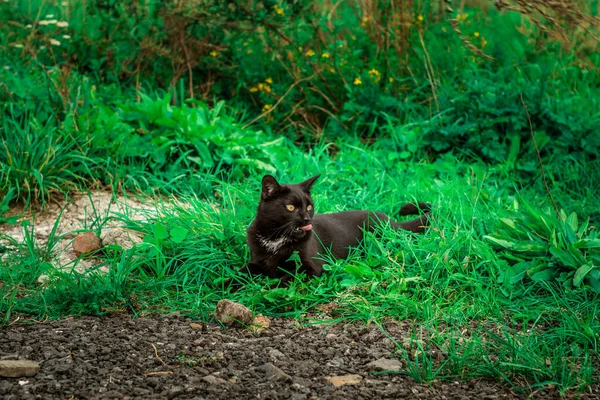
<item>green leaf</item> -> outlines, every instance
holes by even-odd
[[[366,277],[374,277],[374,274],[372,270],[368,265],[364,264],[363,264],[359,266],[357,265],[347,265],[345,268],[345,272],[351,275],[356,278],[361,279],[365,278]]]
[[[550,268],[545,269],[545,270],[538,272],[531,276],[531,279],[536,282],[547,281],[551,280],[556,274],[558,272]]]
[[[525,275],[526,271],[531,267],[531,262],[521,262],[523,263],[518,263],[508,268],[505,278],[505,282],[508,281],[508,283],[513,284],[517,283],[521,281]]]
[[[169,237],[169,234],[165,227],[159,222],[158,221],[154,227],[154,236],[158,242],[165,239]]]
[[[579,287],[581,284],[586,275],[594,268],[594,266],[590,264],[585,264],[580,267],[577,270],[573,279],[573,282],[576,287]]]
[[[577,231],[578,229],[578,218],[576,213],[574,212],[572,212],[568,217],[565,222],[569,225],[573,232],[574,235]]]
[[[513,242],[498,238],[492,235],[487,235],[483,237],[499,246],[509,249],[510,249],[516,244]]]
[[[593,291],[597,293],[600,293],[600,270],[596,269],[594,269],[590,271],[588,275],[589,279],[589,283]]]
[[[173,242],[177,243],[181,243],[186,238],[188,234],[188,230],[186,228],[180,227],[175,227],[170,231],[170,235]]]
[[[600,248],[600,239],[596,238],[594,239],[584,239],[580,240],[573,244],[574,247],[580,249],[580,248],[585,249]]]

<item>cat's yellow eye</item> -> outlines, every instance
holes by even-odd
[[[292,205],[286,205],[286,208],[290,211],[294,211],[295,209],[296,208]]]
[[[312,205],[308,205],[307,207],[307,211],[311,211],[313,207]]]

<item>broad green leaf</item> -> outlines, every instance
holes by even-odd
[[[360,266],[356,265],[347,265],[345,268],[345,272],[346,272],[356,278],[361,279],[365,278],[366,277],[372,277],[375,275],[374,274],[370,267],[365,264],[361,264]]]
[[[522,280],[531,264],[530,262],[521,262],[523,263],[518,263],[508,268],[506,273],[505,282],[508,281],[508,283],[513,284],[520,282]]]
[[[574,212],[572,212],[568,217],[565,222],[569,225],[573,232],[574,235],[577,231],[578,229],[578,218],[576,213]]]
[[[589,249],[596,248],[600,248],[600,239],[596,238],[594,239],[583,239],[576,242],[573,246],[576,248]]]
[[[579,268],[581,264],[577,259],[571,252],[563,250],[559,248],[555,247],[550,247],[551,254],[555,256],[564,266],[575,268]]]
[[[507,218],[500,218],[500,221],[510,228],[514,230],[516,230],[517,229],[515,224],[514,220]]]
[[[594,268],[594,266],[590,264],[585,264],[580,267],[579,267],[575,273],[573,280],[574,285],[578,288],[581,284],[586,275]]]
[[[170,235],[173,242],[177,243],[181,243],[187,237],[188,231],[186,228],[180,227],[175,227],[170,231]]]
[[[508,249],[512,248],[515,244],[514,242],[513,242],[498,238],[492,235],[485,235],[484,238],[498,245]]]
[[[547,281],[551,280],[556,274],[556,270],[554,270],[550,268],[549,268],[542,271],[538,272],[531,276],[531,279],[536,282]]]
[[[547,246],[533,243],[516,243],[512,248],[512,250],[520,252],[545,253],[547,250]]]
[[[167,232],[166,228],[159,222],[158,221],[154,227],[154,236],[158,242],[165,239],[169,237],[168,230]]]
[[[593,291],[597,293],[600,293],[600,270],[596,268],[595,268],[590,271],[588,275],[589,279],[589,283]]]

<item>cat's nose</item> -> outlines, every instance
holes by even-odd
[[[310,218],[308,216],[304,216],[302,220],[304,224],[305,223],[306,224],[310,222]]]

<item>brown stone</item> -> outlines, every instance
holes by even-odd
[[[270,319],[262,314],[257,314],[259,315],[254,316],[249,327],[248,328],[249,330],[255,333],[259,333],[269,328],[270,324]]]
[[[222,300],[217,303],[215,312],[215,316],[217,320],[224,324],[229,325],[237,323],[244,325],[248,325],[252,320],[252,311],[246,307],[238,303],[233,302],[229,300]]]
[[[0,377],[30,377],[36,375],[40,369],[39,363],[33,361],[27,360],[0,360]]]
[[[349,375],[337,376],[331,376],[324,378],[329,382],[336,387],[340,387],[346,385],[359,385],[362,381],[362,376],[354,374]]]
[[[88,254],[97,250],[102,247],[102,243],[100,239],[92,232],[86,232],[75,239],[72,246],[75,253],[77,257]]]

